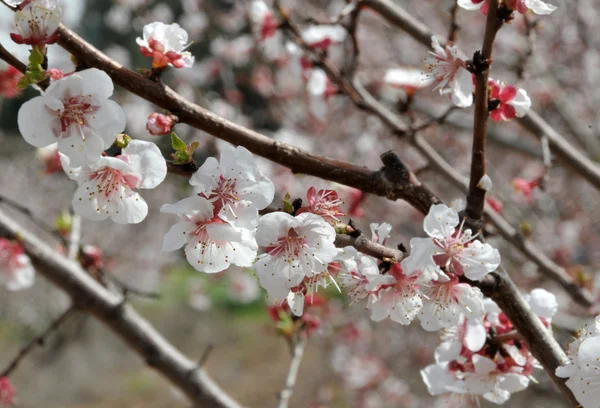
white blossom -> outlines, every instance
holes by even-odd
[[[339,251],[334,247],[335,229],[321,217],[311,213],[303,213],[294,217],[289,214],[281,212],[275,212],[262,216],[259,220],[256,238],[258,245],[265,248],[265,253],[259,256],[255,266],[261,285],[266,289],[271,297],[275,299],[283,299],[287,297],[290,289],[298,285],[306,278],[318,279],[322,276],[328,276],[328,266],[335,258]]]
[[[124,112],[118,104],[108,98],[113,94],[113,84],[111,78],[101,70],[91,68],[52,82],[46,91],[40,96],[34,98],[22,105],[18,113],[18,127],[26,141],[36,147],[44,147],[58,141],[59,151],[69,157],[70,165],[76,167],[96,162],[104,150],[111,146],[116,137],[125,127],[126,118]]]
[[[33,285],[35,278],[35,270],[32,265],[29,256],[25,254],[22,246],[17,242],[12,241],[5,238],[0,238],[0,282],[10,291],[18,291],[28,288]]]
[[[61,22],[62,12],[57,0],[32,0],[23,7],[16,10],[15,15],[15,24],[17,33],[11,33],[11,38],[17,43],[38,46],[55,43],[58,39],[58,35],[56,32]]]
[[[167,172],[166,163],[159,149],[154,143],[138,140],[131,140],[128,145],[118,157],[102,157],[95,163],[80,167],[71,167],[69,158],[61,154],[61,159],[65,173],[73,180],[78,183],[78,187],[73,198],[72,204],[76,213],[86,218],[98,221],[110,218],[115,222],[121,224],[141,222],[146,217],[148,210],[147,204],[135,189],[152,189],[158,186],[164,180]]]
[[[161,212],[179,215],[180,220],[164,236],[162,251],[174,251],[185,245],[185,254],[190,265],[200,272],[211,273],[219,272],[227,269],[232,265],[243,267],[251,267],[256,257],[258,247],[254,238],[254,230],[236,227],[231,223],[223,220],[216,215],[215,208],[211,202],[198,194],[184,199],[174,204],[166,204],[161,207]],[[242,225],[251,225],[257,217],[257,209],[249,201],[238,201],[232,207]]]
[[[188,42],[188,33],[176,23],[167,25],[161,22],[153,22],[143,27],[143,38],[138,37],[136,41],[143,55],[153,58],[153,68],[160,69],[169,65],[178,68],[188,68],[192,66],[194,62],[194,58],[191,53],[184,50],[190,45]]]

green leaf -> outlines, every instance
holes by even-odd
[[[44,56],[37,47],[33,47],[30,53],[29,60],[30,65],[33,66],[40,66],[43,64],[44,60]]]
[[[190,153],[191,153],[197,149],[199,147],[200,143],[197,141],[195,141],[191,143],[189,147],[190,147]]]
[[[173,147],[175,151],[179,152],[180,151],[185,151],[187,148],[187,146],[173,131],[171,135],[172,147]]]
[[[288,193],[287,192],[283,200],[283,207],[284,211],[290,214],[294,213],[294,210],[291,198],[291,195]]]

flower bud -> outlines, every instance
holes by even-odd
[[[146,127],[150,134],[158,136],[170,133],[172,128],[175,123],[174,117],[155,112],[151,113],[148,119]]]

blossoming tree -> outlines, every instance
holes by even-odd
[[[495,196],[500,177],[489,170],[497,158],[487,155],[488,121],[497,122],[495,131],[517,121],[541,139],[541,169],[533,176],[516,177],[511,183],[526,209],[533,205],[538,192],[548,184],[553,152],[593,185],[600,188],[600,168],[530,109],[535,102],[531,82],[503,78],[504,48],[492,53],[504,34],[514,40],[516,25],[552,19],[557,6],[538,0],[460,0],[452,2],[450,35],[446,41],[392,0],[355,0],[344,2],[326,20],[290,4],[255,0],[240,6],[241,20],[261,65],[251,73],[253,90],[274,102],[295,91],[299,126],[318,133],[319,155],[301,147],[299,135],[268,137],[242,121],[235,105],[244,97],[224,63],[199,62],[189,31],[198,25],[156,20],[139,28],[136,41],[141,59],[151,59],[151,69],[130,70],[60,23],[67,5],[55,0],[2,1],[14,14],[13,42],[29,50],[26,64],[0,45],[0,94],[11,98],[27,87],[32,96],[20,106],[17,117],[19,131],[26,143],[39,148],[48,173],[60,173],[78,184],[70,204],[77,222],[61,220],[51,232],[61,240],[57,250],[0,211],[0,281],[10,292],[31,288],[36,270],[69,294],[72,305],[0,373],[0,404],[10,405],[33,384],[16,386],[9,380],[19,362],[77,309],[98,317],[197,406],[232,407],[241,406],[210,379],[203,368],[180,352],[129,305],[127,296],[133,289],[102,279],[103,262],[101,249],[83,244],[80,223],[140,224],[155,210],[174,221],[154,251],[172,252],[184,248],[185,259],[198,275],[230,275],[232,296],[246,304],[264,295],[268,314],[292,350],[292,361],[278,400],[279,407],[289,406],[307,340],[318,335],[340,336],[333,356],[334,368],[355,395],[356,406],[383,406],[386,400],[410,406],[400,375],[391,375],[385,360],[360,345],[366,337],[364,324],[341,318],[349,311],[334,308],[336,300],[368,311],[372,324],[408,326],[417,319],[423,332],[438,332],[440,341],[430,359],[420,367],[420,375],[430,395],[511,404],[511,394],[524,391],[538,378],[547,376],[570,406],[598,407],[600,387],[600,322],[594,318],[596,300],[582,281],[530,240],[526,223],[515,229],[505,217],[504,201]],[[389,67],[380,75],[369,72],[360,33],[370,29],[361,23],[375,14],[423,44],[419,66]],[[327,128],[351,119],[333,120],[332,113],[341,100],[384,126],[384,132],[402,140],[405,148],[386,151],[375,135],[364,135],[350,148],[347,133],[329,146]],[[450,140],[444,143],[458,158],[449,164],[446,153],[423,137],[430,131],[443,128],[458,110],[472,117],[471,148],[461,157]],[[567,346],[554,339],[552,318],[571,304],[583,307],[579,314],[590,321]],[[162,197],[160,209],[150,207],[138,190],[158,188],[169,172],[190,179],[187,198]],[[186,92],[197,76],[218,76],[229,104],[194,103]],[[417,169],[417,152],[431,167],[463,193],[453,202],[443,202],[435,179],[428,185]],[[535,267],[555,288],[518,288],[513,281],[522,271],[510,270],[524,260]],[[245,44],[239,39],[228,44],[213,41],[210,52],[235,65],[243,63]],[[126,115],[114,85],[154,105],[146,115]],[[68,51],[75,65],[71,71],[51,68],[53,47]],[[473,24],[470,44],[458,46],[457,15]],[[367,194],[390,201],[391,214],[365,210]],[[401,226],[412,225],[412,233],[395,231],[406,209],[393,202],[401,200],[416,209]],[[0,200],[44,226],[25,206],[1,195]],[[195,138],[189,126],[221,140],[216,158],[205,134]],[[371,171],[361,159],[373,152],[384,165]],[[203,310],[211,303],[198,287],[193,306]],[[446,106],[442,116],[427,109],[430,103]],[[362,218],[370,220],[370,237],[359,226]],[[408,239],[408,245],[398,244],[398,235]],[[309,183],[293,174],[313,176]]]

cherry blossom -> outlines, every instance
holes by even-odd
[[[233,302],[247,304],[254,302],[260,297],[260,289],[257,281],[255,277],[241,269],[236,268],[236,270],[230,271],[233,273],[229,273],[229,297]]]
[[[313,69],[309,71],[306,87],[309,98],[309,108],[312,115],[321,122],[325,121],[328,110],[328,101],[330,97],[336,93],[336,88],[334,87],[324,71],[320,69]]]
[[[530,10],[539,15],[548,15],[554,12],[557,8],[557,7],[539,0],[506,0],[505,2],[508,8],[515,10],[522,14],[526,14]],[[482,14],[487,14],[488,6],[488,0],[458,0],[458,5],[467,10],[481,10]]]
[[[427,87],[433,82],[433,78],[424,78],[421,71],[415,68],[401,67],[403,68],[392,68],[387,70],[384,76],[383,82],[391,87],[404,89],[407,93],[411,94],[420,89]]]
[[[370,223],[370,229],[372,234],[371,239],[374,242],[379,244],[384,245],[388,237],[389,238],[392,227],[392,225],[388,223],[384,223],[380,224],[376,223]]]
[[[446,272],[459,276],[463,275],[472,280],[481,280],[490,272],[496,270],[500,263],[500,253],[488,244],[475,239],[470,230],[456,229],[459,224],[459,216],[455,210],[443,204],[432,205],[424,221],[424,228],[430,239],[415,238],[411,239],[411,255],[403,261],[403,267],[409,270],[414,269],[427,270],[431,271],[431,256],[437,266],[444,268]]]
[[[70,161],[67,156],[61,155],[63,167],[69,178],[78,183],[78,188],[75,193],[72,203],[75,212],[83,217],[97,221],[104,220],[108,218],[119,224],[136,223],[143,221],[147,214],[148,210],[147,204],[135,189],[152,189],[156,187],[165,179],[167,171],[166,163],[159,149],[154,143],[133,139],[118,157],[102,157],[96,163],[81,167],[71,167]]]
[[[188,68],[192,66],[194,62],[194,58],[191,53],[185,50],[189,45],[187,32],[176,23],[168,25],[160,22],[153,22],[143,27],[143,38],[138,37],[136,41],[140,48],[141,53],[145,56],[153,58],[152,68],[161,69],[169,65],[178,68]]]
[[[178,215],[180,220],[164,236],[162,251],[174,251],[185,245],[185,255],[190,265],[200,272],[211,273],[220,272],[227,269],[232,265],[243,267],[251,267],[256,257],[258,248],[254,236],[254,230],[236,227],[231,223],[218,218],[216,209],[211,201],[199,195],[195,195],[184,199],[174,204],[166,204],[161,207],[160,212]],[[258,216],[257,209],[249,201],[239,201],[231,206],[241,224],[250,225]]]
[[[17,291],[31,287],[34,283],[35,271],[28,256],[24,252],[22,245],[20,243],[3,238],[0,238],[0,280],[6,287],[9,291]]]
[[[303,213],[296,216],[281,212],[276,212],[262,216],[259,220],[256,236],[256,241],[260,246],[265,248],[265,253],[259,256],[255,266],[261,284],[268,292],[269,296],[275,299],[283,299],[287,297],[290,289],[297,286],[306,278],[319,279],[323,277],[329,277],[328,268],[329,263],[333,261],[339,251],[334,247],[335,229],[321,217],[311,213]]]
[[[20,94],[21,91],[18,87],[18,83],[19,79],[24,75],[14,67],[8,64],[3,61],[0,61],[0,96],[9,99],[13,98]]]
[[[22,105],[18,113],[18,121],[19,129],[26,141],[36,147],[45,147],[57,141],[60,152],[69,157],[70,165],[75,167],[97,162],[104,150],[111,146],[116,137],[125,127],[126,117],[121,107],[113,101],[108,99],[113,93],[113,83],[109,76],[104,72],[94,68],[75,73],[62,79],[52,82],[46,91],[40,96],[34,98]]]
[[[381,275],[376,260],[370,257],[358,253],[356,249],[352,247],[345,247],[340,253],[337,258],[340,262],[340,268],[337,274],[337,278],[340,288],[347,290],[348,295],[352,303],[364,299],[371,293],[375,293],[385,285],[390,285],[396,283],[396,279],[390,275]]]
[[[16,395],[16,390],[8,377],[4,376],[0,378],[0,405],[7,406],[13,406]]]
[[[347,32],[345,28],[339,25],[313,25],[306,29],[302,33],[302,38],[310,47],[326,50],[333,44],[338,44],[344,41],[347,35]]]
[[[534,199],[533,195],[535,190],[540,184],[540,179],[538,178],[532,180],[528,180],[523,178],[514,178],[511,183],[516,193],[522,196],[527,203],[532,203]]]
[[[33,0],[20,5],[15,13],[15,24],[17,32],[10,34],[12,40],[18,44],[24,44],[36,46],[43,46],[47,44],[52,44],[58,41],[59,36],[57,32],[61,21],[62,14],[62,10],[58,4],[58,0]]]
[[[597,407],[600,395],[600,365],[599,361],[600,351],[600,316],[597,316],[594,322],[585,326],[578,331],[576,339],[570,343],[567,352],[569,361],[556,369],[556,375],[563,378],[568,378],[566,384],[573,392],[578,401],[583,408],[588,408]]]
[[[498,103],[496,108],[490,112],[490,116],[495,122],[503,121],[507,121],[515,117],[523,117],[528,113],[531,107],[531,100],[528,96],[525,90],[516,88],[494,80],[489,80],[490,94],[490,98],[492,102],[496,101]]]
[[[262,41],[274,36],[278,28],[278,23],[272,10],[268,7],[264,1],[256,0],[251,3],[250,8],[250,16],[255,31],[259,40]]]
[[[388,317],[392,320],[403,325],[409,325],[421,309],[423,305],[422,297],[420,293],[418,285],[420,277],[418,273],[406,274],[400,264],[396,263],[390,268],[389,275],[395,280],[391,283],[379,285],[376,291],[369,293],[368,303],[367,307],[371,312],[371,319],[378,322],[383,320]]]
[[[456,46],[449,41],[443,48],[436,36],[432,36],[432,44],[433,52],[428,52],[434,57],[425,59],[426,69],[425,78],[432,78],[438,83],[433,90],[439,89],[441,95],[450,94],[452,102],[459,107],[468,107],[472,105],[474,88],[472,75],[466,68],[466,61]]]
[[[53,144],[37,149],[36,155],[39,160],[44,164],[45,168],[44,173],[47,174],[53,174],[62,171],[62,164],[60,159],[60,155],[57,144],[53,142]]]
[[[175,123],[171,115],[166,115],[154,112],[149,115],[147,122],[146,128],[150,134],[155,135],[164,135],[170,133]]]
[[[239,201],[247,201],[258,210],[266,208],[272,201],[274,197],[274,185],[258,168],[254,158],[250,152],[242,146],[234,147],[228,145],[223,147],[219,161],[213,157],[209,157],[190,180],[190,184],[196,188],[196,192],[214,204],[215,214],[225,221],[235,221],[237,225],[241,225],[234,208]],[[244,225],[246,229],[252,229],[256,226]]]
[[[346,215],[339,206],[345,202],[338,197],[338,193],[334,190],[328,190],[322,189],[317,192],[315,187],[311,186],[307,193],[308,206],[300,208],[297,212],[297,214],[308,212],[321,216],[327,221],[333,223],[340,221],[339,217]]]

